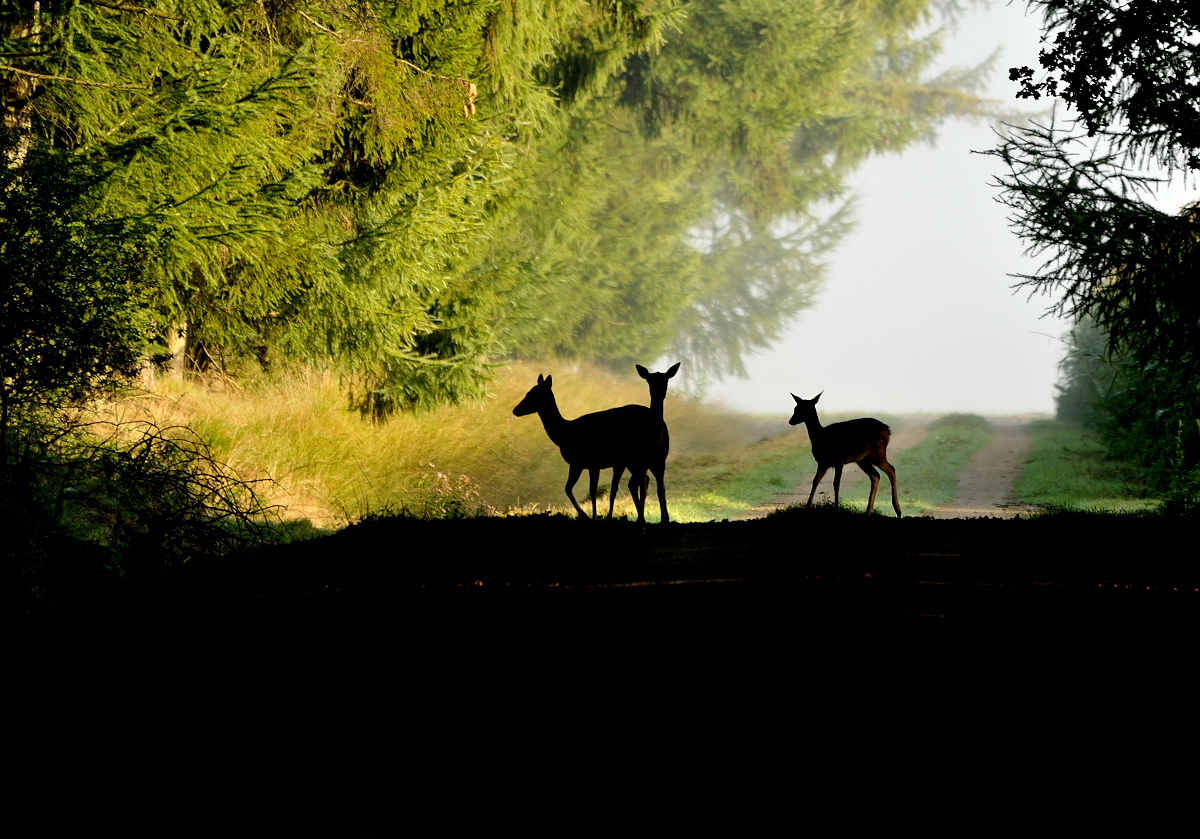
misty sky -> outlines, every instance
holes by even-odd
[[[827,280],[815,307],[804,312],[775,347],[748,360],[749,379],[712,384],[706,396],[743,411],[789,414],[794,406],[789,391],[808,399],[824,390],[820,405],[828,411],[1021,413],[1054,411],[1053,389],[1068,323],[1044,315],[1048,299],[1013,291],[1010,273],[1034,273],[1038,263],[1022,256],[1023,245],[1006,223],[1007,209],[994,200],[999,191],[988,184],[1003,167],[997,159],[969,153],[996,144],[991,125],[949,121],[941,127],[935,149],[922,144],[903,153],[869,160],[850,182],[858,198],[857,225],[833,255]],[[1015,3],[971,12],[947,40],[942,66],[975,65],[1002,46],[986,95],[1027,111],[1042,106],[1012,99],[1017,85],[1006,78],[1009,66],[1036,65],[1040,18],[1025,15],[1025,5]],[[1162,202],[1178,208],[1184,192],[1176,190]]]

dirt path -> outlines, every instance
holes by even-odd
[[[994,433],[990,443],[976,452],[958,474],[958,488],[955,497],[948,503],[924,514],[933,518],[958,518],[991,517],[1008,518],[1035,511],[1037,507],[1017,502],[1013,489],[1014,482],[1021,472],[1030,446],[1027,419],[996,417],[988,419]]]
[[[789,492],[776,493],[766,505],[752,509],[738,518],[759,518],[774,509],[806,504],[816,474],[815,465]],[[888,448],[889,459],[898,452],[916,445],[925,439],[931,417],[901,418],[893,429]],[[866,480],[866,475],[856,464],[844,468],[841,485],[841,496],[845,495],[862,480]],[[833,503],[833,469],[826,474],[816,493],[814,503]],[[887,478],[882,477],[880,494],[886,495],[890,504],[890,497]]]

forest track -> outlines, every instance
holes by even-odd
[[[1028,417],[990,417],[988,421],[993,433],[991,441],[973,454],[968,462],[957,474],[958,483],[956,495],[950,502],[924,514],[935,519],[988,517],[1010,518],[1039,511],[1038,506],[1019,502],[1013,487],[1024,466],[1031,446]]]

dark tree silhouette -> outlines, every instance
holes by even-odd
[[[1200,296],[1200,202],[1193,200],[1173,215],[1151,204],[1153,192],[1174,177],[1193,187],[1200,164],[1200,7],[1188,0],[1031,0],[1045,14],[1045,48],[1039,57],[1046,74],[1038,79],[1030,67],[1011,68],[1009,77],[1021,84],[1017,97],[1062,96],[1079,120],[1065,129],[1057,120],[1015,129],[991,154],[1003,159],[1009,172],[997,179],[1002,201],[1014,210],[1010,220],[1032,254],[1046,259],[1036,274],[1018,275],[1020,286],[1055,298],[1051,310],[1080,322],[1089,318],[1107,337],[1107,353],[1120,361],[1138,419],[1110,424],[1110,439],[1117,430],[1137,438],[1136,446],[1154,473],[1177,476],[1200,458]],[[1145,171],[1150,164],[1160,167],[1160,176]]]

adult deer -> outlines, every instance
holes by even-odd
[[[664,373],[651,373],[641,365],[635,365],[639,375],[648,382],[651,400],[649,421],[647,427],[648,432],[641,455],[629,464],[630,474],[629,488],[638,513],[638,521],[644,525],[644,507],[648,492],[649,477],[647,471],[654,475],[660,507],[660,519],[663,524],[669,524],[669,519],[664,480],[666,459],[669,452],[669,432],[663,417],[663,406],[670,378],[674,377],[681,364],[677,363]],[[619,472],[614,469],[614,485],[619,478]]]
[[[871,488],[867,511],[868,516],[872,513],[880,478],[876,465],[888,475],[892,491],[892,503],[898,518],[902,515],[898,501],[895,469],[887,460],[886,451],[890,436],[890,427],[874,418],[863,418],[836,423],[823,428],[816,414],[816,404],[822,394],[808,401],[791,394],[797,404],[789,423],[793,425],[806,423],[814,457],[818,467],[806,508],[811,507],[818,484],[830,467],[834,468],[835,509],[838,505],[841,476],[844,464],[855,463],[870,477]]]
[[[537,383],[513,410],[514,415],[522,417],[537,412],[548,435],[570,467],[565,492],[581,518],[588,518],[574,496],[573,489],[584,469],[589,471],[589,493],[592,503],[592,518],[596,517],[596,494],[600,470],[611,467],[615,470],[610,492],[609,520],[612,514],[620,479],[627,467],[634,470],[629,487],[639,511],[639,521],[645,523],[642,513],[646,484],[645,472],[648,467],[658,477],[664,512],[665,496],[660,478],[669,443],[667,432],[662,420],[661,399],[655,424],[653,409],[638,405],[629,405],[584,415],[572,420],[565,419],[559,410],[552,389],[552,376],[539,376]]]

